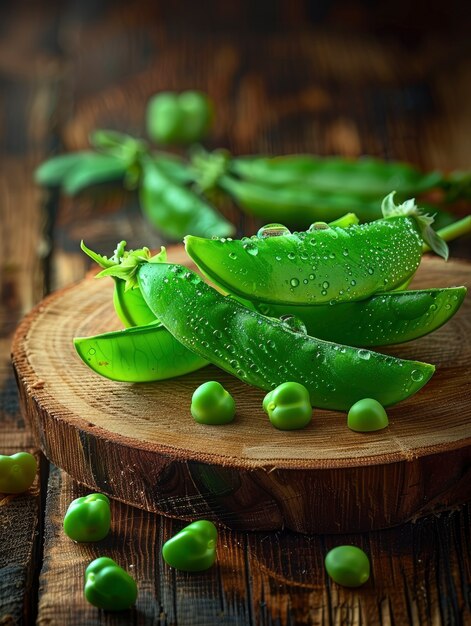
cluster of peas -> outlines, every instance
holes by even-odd
[[[116,611],[128,609],[136,602],[138,591],[136,581],[110,557],[99,557],[91,562],[85,570],[84,595],[88,602],[101,609]],[[197,572],[209,569],[216,561],[217,529],[212,522],[205,520],[198,520],[186,526],[163,545],[162,555],[167,564],[179,570],[190,572]],[[102,540],[108,535],[111,525],[110,501],[104,494],[93,493],[73,500],[70,504],[64,517],[63,526],[65,534],[76,542],[94,542]],[[360,548],[350,545],[342,545],[330,550],[325,557],[325,566],[328,574],[338,584],[348,587],[359,587],[368,580],[370,573],[370,565],[368,557]],[[10,456],[0,455],[0,493],[17,494],[28,490],[35,480],[37,469],[37,461],[31,453],[21,452]]]
[[[294,430],[306,427],[312,421],[312,410],[309,392],[302,384],[295,382],[285,382],[268,393],[263,400],[263,409],[267,413],[272,425],[281,430]],[[208,381],[197,388],[192,396],[191,413],[196,422],[204,424],[217,425],[230,423],[235,418],[235,402],[232,396],[218,381]],[[347,424],[350,429],[359,432],[370,432],[380,430],[388,426],[388,417],[384,408],[377,400],[370,398],[364,398],[353,404],[348,412]]]

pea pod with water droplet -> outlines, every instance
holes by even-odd
[[[325,340],[348,344],[355,347],[390,345],[411,341],[430,333],[442,326],[455,314],[462,304],[467,291],[465,287],[450,287],[398,292],[388,292],[376,295],[361,301],[339,303],[332,306],[328,305],[311,306],[256,303],[255,308],[261,313],[272,317],[293,316],[304,323],[308,333]]]
[[[177,340],[189,349],[247,383],[268,391],[288,380],[302,384],[308,389],[312,405],[323,408],[345,410],[361,398],[370,397],[388,407],[414,394],[427,382],[434,372],[434,366],[425,363],[403,360],[369,351],[323,341],[292,330],[284,323],[264,316],[219,293],[202,281],[198,275],[179,265],[143,263],[135,274],[142,293],[150,308]]]
[[[438,253],[446,258],[448,251],[446,244],[431,227],[433,219],[421,213],[412,199],[396,207],[391,194],[383,200],[383,219],[368,224],[352,225],[347,228],[331,226],[323,222],[313,224],[309,231],[291,234],[287,229],[271,225],[259,231],[258,236],[241,240],[207,239],[191,236],[185,238],[186,251],[206,276],[225,291],[249,300],[289,304],[321,304],[361,300],[379,292],[390,290],[401,285],[415,273],[422,257],[422,244],[424,240]]]

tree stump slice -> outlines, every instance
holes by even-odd
[[[151,511],[188,520],[206,518],[233,529],[270,530],[289,528],[302,533],[363,531],[388,527],[471,500],[471,301],[468,295],[458,314],[446,325],[427,337],[386,350],[390,354],[434,363],[438,369],[429,383],[415,396],[389,409],[390,427],[375,433],[355,433],[346,428],[346,414],[315,409],[311,426],[300,431],[279,431],[272,427],[262,409],[263,391],[249,386],[213,366],[171,380],[142,384],[119,383],[102,378],[87,368],[75,353],[71,338],[120,328],[112,306],[112,281],[87,279],[49,296],[24,319],[16,332],[12,355],[19,385],[22,408],[45,455],[83,485],[129,504]],[[189,412],[192,393],[199,384],[212,379],[220,381],[234,396],[237,409],[235,422],[219,427],[196,424]],[[414,281],[413,288],[469,284],[471,272],[468,263],[425,257]],[[170,251],[170,260],[189,263],[180,247]]]

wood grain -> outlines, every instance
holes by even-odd
[[[357,626],[375,626],[429,624],[465,625],[471,617],[469,586],[471,549],[469,508],[434,516],[387,531],[332,536],[300,535],[287,531],[272,533],[245,533],[223,529],[219,531],[217,559],[214,568],[199,574],[177,572],[166,565],[161,556],[161,545],[182,528],[184,523],[113,502],[111,532],[106,539],[96,544],[75,544],[62,531],[62,518],[70,501],[89,492],[64,473],[52,468],[46,515],[45,560],[40,580],[41,592],[37,626],[65,625],[76,626],[129,626],[181,625],[206,626],[217,624],[224,626],[330,626],[334,624]],[[90,606],[83,597],[83,571],[90,561],[99,556],[110,556],[128,570],[138,582],[139,594],[135,609],[115,614],[100,611]],[[328,549],[341,544],[353,544],[362,547],[371,558],[372,576],[364,588],[353,590],[339,587],[326,576],[323,561]]]
[[[88,279],[45,300],[19,328],[13,349],[13,361],[18,375],[22,403],[46,455],[80,482],[127,502],[150,510],[184,518],[209,517],[230,527],[257,530],[286,527],[303,532],[341,532],[348,528],[358,530],[387,527],[428,512],[470,499],[469,464],[471,458],[470,393],[469,368],[471,361],[470,299],[443,329],[416,342],[389,350],[399,356],[435,362],[439,370],[430,383],[416,396],[389,410],[391,425],[387,430],[362,436],[347,429],[344,414],[318,410],[310,427],[293,433],[280,432],[270,425],[261,407],[264,394],[212,366],[176,379],[150,384],[133,385],[106,380],[87,370],[74,353],[72,338],[117,328],[111,303],[112,285]],[[196,424],[189,414],[190,397],[197,386],[210,379],[217,379],[232,393],[237,405],[237,420],[221,429]],[[416,287],[468,283],[470,271],[468,264],[425,258],[416,278]],[[330,506],[313,516],[312,511],[330,493]],[[433,467],[447,468],[439,473]]]

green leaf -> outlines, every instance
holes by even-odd
[[[437,254],[447,260],[449,256],[448,245],[432,227],[435,217],[424,213],[417,206],[414,199],[407,200],[398,206],[394,202],[395,190],[384,198],[382,204],[382,212],[385,219],[398,216],[409,216],[415,218],[420,233],[424,242]]]
[[[67,173],[63,182],[64,191],[69,195],[74,195],[83,189],[91,185],[115,180],[123,178],[126,172],[126,164],[121,160],[115,156],[95,153],[90,153],[88,157],[80,161]]]
[[[82,250],[86,254],[102,268],[107,268],[112,266],[116,263],[112,260],[107,258],[107,257],[94,252],[86,246],[82,239],[80,246]],[[125,244],[126,246],[126,242],[120,242]]]
[[[66,175],[75,167],[88,160],[93,153],[90,151],[82,151],[56,156],[51,158],[39,165],[34,174],[34,178],[37,183],[44,186],[56,186],[61,185]]]

